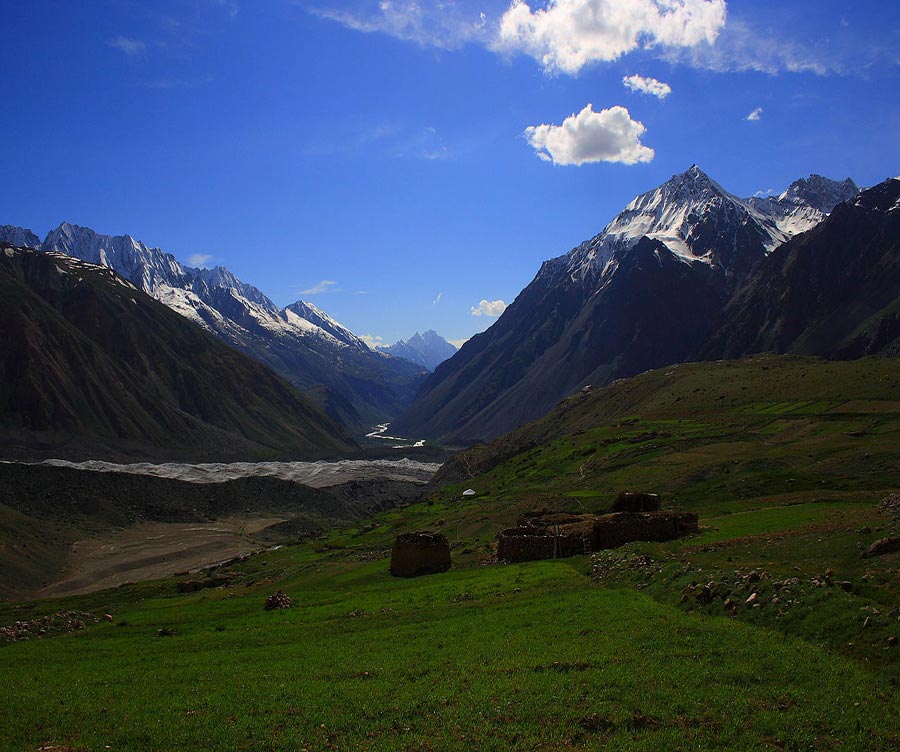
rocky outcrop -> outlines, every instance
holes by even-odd
[[[443,572],[449,570],[451,566],[450,548],[448,540],[443,534],[422,531],[398,535],[393,546],[390,568],[390,573],[397,577],[412,577]]]
[[[861,557],[868,558],[885,555],[893,553],[900,552],[900,537],[889,537],[878,539],[862,552]]]

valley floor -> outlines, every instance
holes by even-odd
[[[262,550],[265,544],[251,536],[259,531],[283,521],[284,517],[261,517],[253,518],[236,517],[208,523],[144,523],[77,541],[72,546],[72,556],[64,578],[35,594],[38,598],[83,594],[120,586],[127,583],[159,579],[209,566],[213,564]]]

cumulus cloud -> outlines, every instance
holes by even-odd
[[[190,266],[195,267],[205,267],[209,262],[213,260],[214,256],[210,254],[195,253],[187,257],[187,261]]]
[[[525,137],[541,159],[557,165],[579,165],[602,161],[614,163],[633,164],[652,161],[655,154],[653,149],[642,144],[640,140],[646,130],[643,124],[632,119],[628,110],[620,105],[594,112],[590,103],[581,111],[566,118],[561,125],[543,124],[526,128]]]
[[[712,44],[725,24],[726,14],[725,0],[551,0],[545,7],[534,10],[523,0],[514,0],[502,17],[494,45],[499,51],[528,54],[539,62],[546,71],[574,74],[590,63],[615,60],[641,47],[692,47],[703,44]]]
[[[763,111],[763,107],[757,107],[748,114],[745,119],[752,122],[759,121],[761,118]]]
[[[107,42],[108,46],[118,50],[127,56],[132,58],[141,57],[146,54],[148,47],[147,43],[141,40],[119,36]]]
[[[380,347],[385,345],[383,338],[376,335],[366,334],[362,334],[358,337],[372,350],[376,350],[377,347]]]
[[[663,100],[671,93],[672,89],[667,83],[661,82],[651,77],[644,77],[637,74],[623,77],[623,84],[632,91],[651,95]]]
[[[335,291],[334,287],[337,283],[332,280],[322,280],[310,288],[300,291],[300,295],[305,296],[322,294]]]
[[[493,317],[498,317],[507,309],[507,304],[502,300],[489,301],[483,298],[477,306],[471,307],[470,311],[472,316],[478,317],[482,316]]]

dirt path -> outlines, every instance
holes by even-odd
[[[253,533],[285,519],[277,518],[231,518],[209,523],[144,523],[122,530],[79,541],[73,544],[73,561],[64,579],[41,590],[35,597],[47,597],[81,594],[119,586],[124,583],[161,578],[207,566],[240,555],[263,549],[265,545],[250,537]]]

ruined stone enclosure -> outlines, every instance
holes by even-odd
[[[518,527],[505,530],[498,535],[497,557],[512,562],[569,557],[588,554],[598,550],[615,548],[634,541],[651,541],[658,542],[672,540],[698,531],[698,518],[695,512],[620,512],[598,515],[550,514],[523,518]]]
[[[393,547],[389,573],[398,577],[413,577],[421,575],[438,573],[447,571],[451,566],[450,546],[448,540],[442,533],[420,532],[398,534]]]

